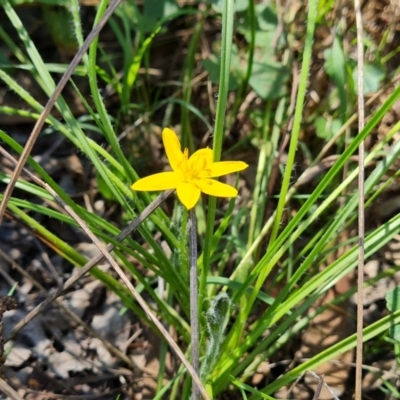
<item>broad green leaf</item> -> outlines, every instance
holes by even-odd
[[[325,63],[325,67],[326,71],[332,80],[335,84],[337,88],[339,97],[339,111],[342,118],[346,117],[347,104],[346,85],[347,82],[346,77],[346,62],[343,49],[340,41],[338,36],[336,35],[331,48],[324,51]]]
[[[337,86],[341,85],[344,86],[346,82],[345,73],[345,59],[343,49],[340,42],[338,37],[336,35],[331,48],[329,48],[324,51],[325,64],[324,64],[326,71],[331,78]]]
[[[375,92],[380,88],[380,82],[384,79],[385,75],[385,71],[381,65],[369,63],[364,63],[364,94]],[[354,85],[357,93],[357,85],[358,73],[356,67],[353,71],[353,75]]]
[[[147,33],[152,31],[157,25],[159,20],[168,18],[171,15],[177,12],[179,8],[175,0],[145,0],[143,7],[143,15],[144,23],[140,25],[145,29],[143,33]]]
[[[220,65],[219,61],[217,57],[213,56],[212,59],[210,58],[203,60],[202,63],[204,69],[209,72],[210,76],[210,79],[213,83],[218,84],[220,83]],[[233,73],[231,71],[229,79],[229,90],[234,90],[238,88],[239,84],[239,80],[235,77]]]
[[[286,92],[286,83],[290,75],[289,71],[286,67],[279,63],[269,62],[271,63],[254,63],[253,70],[249,83],[255,92],[263,99],[275,99],[283,96]]]
[[[255,7],[255,16],[256,20],[255,33],[255,45],[262,48],[264,52],[273,49],[269,46],[275,34],[278,21],[277,16],[274,10],[265,4],[257,4]],[[238,31],[244,35],[247,42],[250,43],[251,39],[251,33],[252,27],[250,22],[248,13],[245,11],[240,19],[237,27]]]
[[[333,118],[328,119],[325,117],[317,117],[314,123],[316,130],[317,136],[325,140],[330,140],[339,130],[342,126],[342,122],[338,119],[331,119]]]

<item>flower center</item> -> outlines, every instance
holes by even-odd
[[[207,168],[208,163],[206,157],[200,155],[197,157],[189,159],[188,154],[188,150],[189,149],[185,148],[182,160],[179,165],[179,168],[182,174],[182,178],[183,182],[187,183],[191,183],[198,187],[196,180],[207,178],[210,176],[211,172]]]

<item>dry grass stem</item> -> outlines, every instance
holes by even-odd
[[[359,157],[358,163],[359,167],[358,184],[358,192],[359,196],[358,207],[358,262],[357,285],[357,336],[356,359],[355,392],[355,400],[362,400],[362,373],[363,351],[363,314],[364,292],[363,288],[364,284],[364,237],[365,233],[364,192],[364,181],[365,177],[364,164],[364,141],[360,143],[358,155]],[[363,54],[363,48],[364,44],[363,39],[363,29],[360,0],[354,0],[354,4],[356,17],[357,39],[357,46],[358,96],[358,128],[360,133],[363,130],[365,117],[364,102],[364,84],[363,73],[364,69]]]

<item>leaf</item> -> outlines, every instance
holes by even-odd
[[[345,60],[344,53],[339,39],[336,35],[331,48],[324,51],[325,62],[324,66],[326,71],[335,83],[336,85],[340,85],[344,86],[346,84],[345,71]]]
[[[209,337],[209,341],[205,358],[203,362],[201,373],[201,377],[206,378],[213,367],[220,353],[220,349],[223,342],[226,328],[229,321],[231,302],[229,297],[226,293],[222,292],[215,296],[212,300],[205,315],[207,324],[207,330]]]
[[[159,20],[164,19],[171,15],[175,13],[180,9],[174,0],[145,0],[143,7],[143,18],[145,23],[140,24],[144,29],[144,33],[150,32],[154,29],[157,24]]]
[[[314,124],[316,129],[317,136],[323,139],[328,141],[329,140],[338,132],[342,125],[342,122],[338,119],[328,119],[324,117],[317,117]]]
[[[271,7],[270,7],[265,4],[258,4],[255,6],[255,10],[258,26],[259,29],[265,31],[271,31],[275,30],[278,23],[278,19],[276,14]]]
[[[324,51],[325,62],[324,66],[327,73],[330,77],[337,87],[339,95],[339,111],[343,118],[346,116],[347,104],[346,85],[347,81],[346,76],[346,62],[345,57],[341,43],[338,36],[336,35],[331,48]]]
[[[103,178],[98,172],[96,175],[98,188],[103,197],[108,200],[114,200],[113,192],[112,191]]]
[[[210,80],[214,83],[219,84],[220,78],[220,63],[218,58],[214,56],[211,58],[209,58],[202,61],[202,64],[204,69],[209,72]],[[231,73],[230,75],[229,82],[229,90],[234,90],[238,88],[239,84],[239,82],[237,78]]]
[[[289,77],[289,71],[286,67],[279,63],[269,62],[271,63],[254,63],[252,74],[250,78],[249,83],[258,96],[265,100],[268,99],[275,99],[283,96],[286,92],[286,83]]]
[[[400,308],[400,286],[398,286],[392,290],[388,292],[386,296],[387,308],[393,313],[399,310]],[[395,340],[399,342],[400,342],[400,324],[395,324],[397,325],[392,325],[389,330],[389,335]]]
[[[274,10],[265,4],[259,4],[255,6],[255,16],[256,20],[255,33],[255,44],[263,49],[263,52],[271,53],[273,49],[267,45],[271,42],[275,35],[278,19]],[[251,42],[251,31],[252,29],[248,14],[246,11],[239,20],[237,30],[244,35],[247,42]]]
[[[385,70],[381,65],[377,64],[369,63],[364,63],[364,94],[375,92],[380,88],[380,82],[384,79],[385,75]],[[357,93],[357,88],[358,72],[356,67],[353,71],[353,75],[354,85]]]
[[[78,49],[78,43],[74,33],[71,13],[69,12],[67,8],[59,6],[51,6],[43,5],[42,7],[43,15],[49,29],[53,41],[62,54],[74,54]]]

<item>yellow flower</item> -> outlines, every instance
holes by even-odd
[[[140,179],[131,186],[132,189],[138,191],[159,191],[163,190],[176,189],[178,197],[183,204],[188,209],[193,208],[199,199],[201,192],[210,195],[221,197],[235,197],[238,193],[234,187],[209,178],[214,178],[231,173],[241,171],[248,167],[246,163],[238,161],[213,162],[213,151],[209,148],[197,150],[189,159],[187,147],[182,153],[179,140],[175,132],[170,129],[165,128],[162,133],[163,142],[168,160],[171,166],[173,171],[159,173]]]

